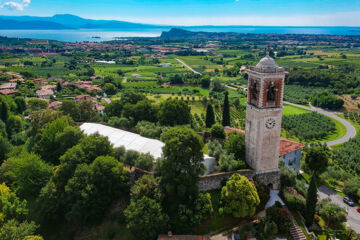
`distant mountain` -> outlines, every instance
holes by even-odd
[[[162,32],[160,38],[164,40],[214,40],[233,39],[237,39],[246,34],[241,33],[225,32],[195,32],[177,28],[172,28],[171,30],[166,32],[166,31]]]
[[[124,21],[106,20],[95,20],[82,18],[74,15],[68,14],[58,14],[51,17],[22,16],[0,16],[0,20],[1,19],[16,21],[20,21],[23,23],[32,23],[28,25],[33,27],[25,29],[60,29],[60,25],[64,27],[62,29],[69,29],[73,28],[78,29],[78,28],[97,29],[107,29],[111,28],[115,29],[130,28],[157,28],[160,26],[154,25],[143,24],[137,23],[133,23]],[[19,27],[13,28],[12,26],[16,24],[7,26],[6,28],[0,27],[0,29],[20,29]],[[49,23],[54,23],[53,28],[47,28],[52,25]]]
[[[28,29],[34,30],[38,30],[63,29],[71,29],[71,27],[65,26],[61,24],[53,22],[47,21],[20,21],[16,20],[4,19],[0,17],[0,29],[4,29],[8,30],[12,29],[19,30],[30,30]]]

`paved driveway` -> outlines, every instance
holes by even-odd
[[[347,121],[341,118],[336,115],[338,112],[326,110],[319,108],[311,106],[312,107],[308,107],[288,102],[284,102],[284,103],[304,109],[313,111],[325,115],[338,121],[345,126],[347,131],[346,134],[342,138],[332,141],[325,143],[329,146],[331,146],[347,142],[348,141],[352,138],[356,136],[356,130],[352,124],[351,124]]]
[[[356,212],[356,207],[351,207],[344,203],[342,197],[335,193],[331,190],[324,186],[320,186],[318,190],[318,192],[320,199],[330,198],[332,202],[337,204],[341,207],[345,209],[347,209],[348,213],[347,219],[347,223],[351,229],[352,229],[358,233],[360,233],[360,213]]]

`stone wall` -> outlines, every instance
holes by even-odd
[[[221,189],[223,181],[228,179],[235,173],[237,173],[248,178],[256,178],[256,180],[268,186],[270,186],[274,189],[279,189],[280,185],[280,170],[276,169],[262,172],[255,172],[252,170],[242,170],[231,172],[218,173],[201,176],[198,183],[198,187],[200,191],[204,192],[212,190]]]
[[[212,190],[219,189],[222,187],[222,181],[231,177],[234,173],[238,173],[249,178],[253,177],[255,174],[255,172],[251,170],[238,170],[240,171],[228,172],[218,173],[201,176],[199,180],[198,185],[200,191],[204,192]]]

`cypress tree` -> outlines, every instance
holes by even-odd
[[[223,109],[223,113],[222,124],[225,128],[225,126],[230,126],[230,111],[229,107],[228,92],[225,92],[225,95]]]
[[[215,124],[215,118],[213,108],[211,104],[209,104],[207,105],[206,118],[206,128],[211,128],[212,125]]]
[[[308,187],[308,192],[306,202],[305,223],[309,228],[312,224],[314,220],[315,211],[316,207],[317,199],[317,194],[316,177],[313,175],[311,179],[309,189]]]
[[[0,119],[4,122],[6,122],[8,117],[8,108],[7,104],[3,101],[0,104]]]

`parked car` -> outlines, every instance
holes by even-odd
[[[350,206],[354,206],[355,205],[353,201],[348,197],[345,197],[343,200],[343,202]]]

